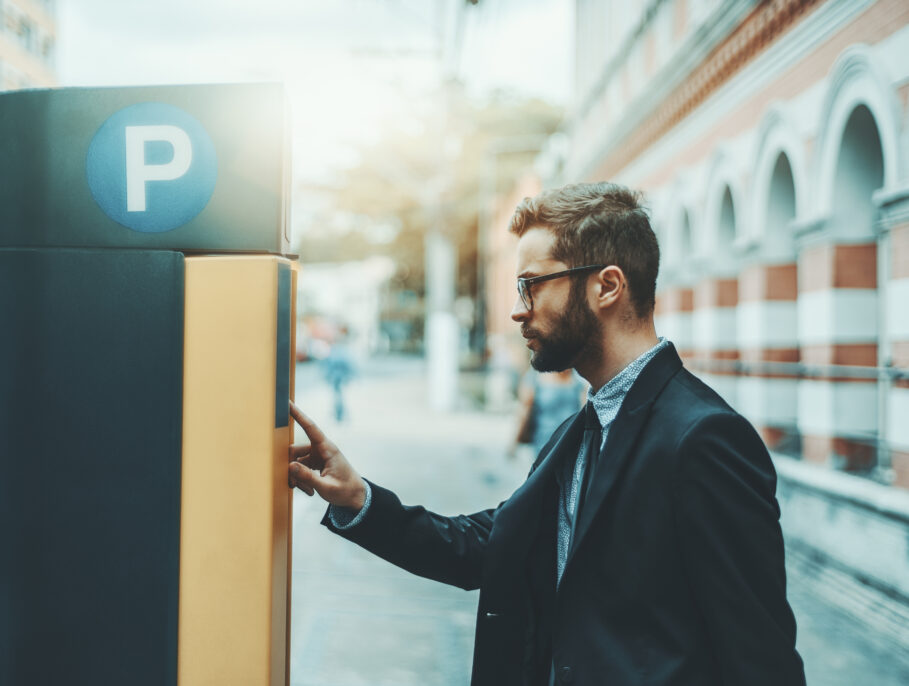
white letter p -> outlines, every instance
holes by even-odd
[[[189,136],[183,129],[170,125],[125,126],[126,144],[126,164],[127,212],[146,212],[146,181],[166,181],[178,179],[187,172],[192,162],[192,146]],[[173,158],[166,164],[146,164],[145,155],[145,143],[151,141],[161,141],[169,143],[173,150]]]

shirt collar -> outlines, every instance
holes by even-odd
[[[592,401],[600,423],[604,429],[610,425],[617,415],[625,396],[628,392],[640,373],[650,360],[662,349],[669,345],[669,341],[661,336],[657,344],[639,356],[605,384],[594,394],[592,388],[588,389],[588,401]]]

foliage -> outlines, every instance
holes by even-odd
[[[491,152],[500,141],[522,137],[542,141],[560,124],[561,110],[542,101],[521,99],[501,92],[482,104],[470,100],[456,85],[449,85],[409,119],[390,122],[376,143],[358,151],[359,163],[343,171],[336,182],[328,186],[302,188],[302,193],[319,198],[324,207],[308,219],[298,248],[303,262],[356,260],[379,253],[393,257],[398,265],[391,289],[415,292],[421,299],[424,293],[424,235],[433,224],[450,237],[458,248],[457,296],[477,297],[477,230],[481,201],[488,201],[490,193],[502,194],[530,170],[537,151],[528,149],[496,156],[495,165],[490,164]]]

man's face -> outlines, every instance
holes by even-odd
[[[529,312],[519,296],[511,314],[512,319],[521,324],[521,330],[532,353],[531,364],[538,372],[560,371],[574,366],[587,352],[596,350],[601,334],[600,322],[588,305],[583,285],[588,275],[580,277],[568,276],[530,285],[533,308]],[[551,258],[554,235],[545,228],[531,228],[520,238],[518,245],[518,276],[526,278],[554,273],[567,269],[569,265]],[[573,289],[572,282],[576,280],[578,284]]]

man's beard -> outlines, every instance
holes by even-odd
[[[582,289],[576,289],[573,284],[570,292],[568,306],[551,327],[552,334],[544,335],[536,329],[526,328],[523,332],[526,336],[536,338],[539,348],[533,352],[530,362],[533,368],[540,372],[551,372],[560,371],[573,367],[585,351],[593,351],[598,349],[598,343],[601,336],[601,324],[584,299]]]

